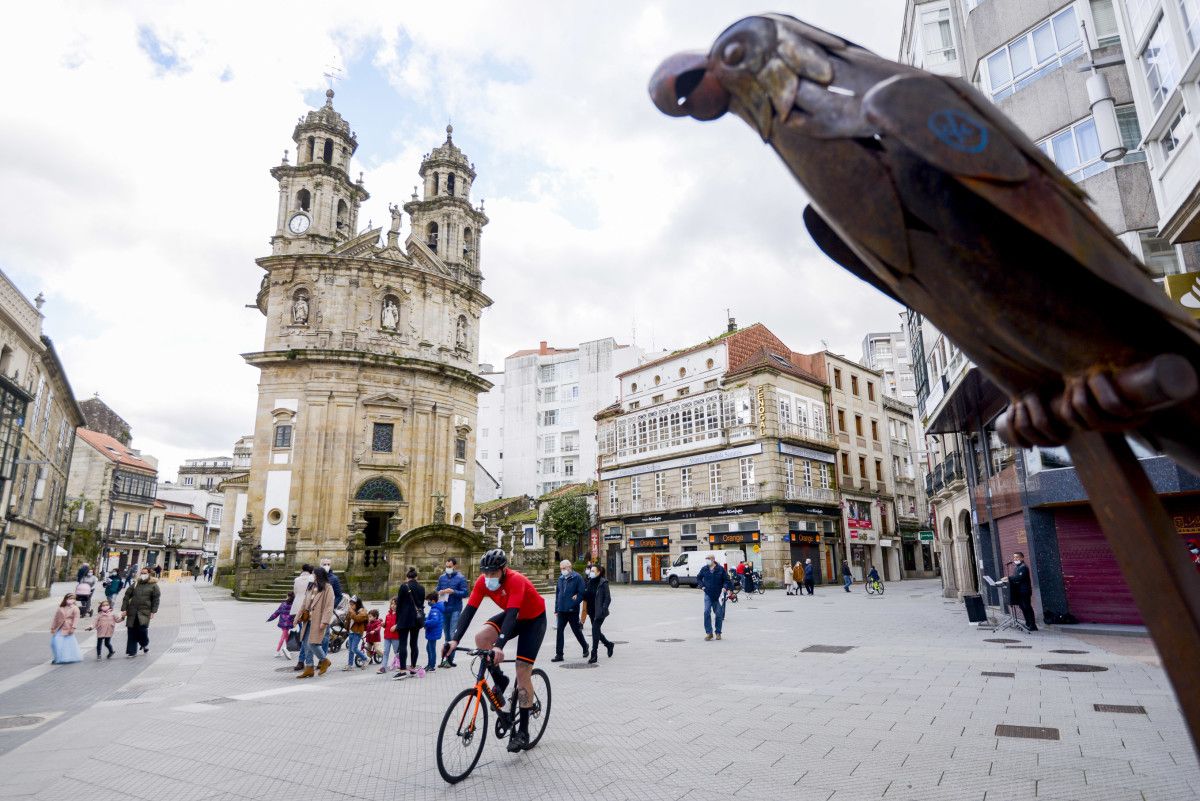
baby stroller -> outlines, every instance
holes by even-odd
[[[346,625],[344,619],[336,609],[333,614],[333,620],[330,626],[330,639],[329,652],[338,652],[345,643],[349,635],[349,629]]]

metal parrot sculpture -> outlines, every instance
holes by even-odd
[[[830,258],[887,295],[927,316],[1014,400],[1000,430],[1016,445],[1063,445],[1073,428],[1134,431],[1149,444],[1200,472],[1200,414],[1195,367],[1200,366],[1200,328],[1153,283],[1145,269],[1086,204],[1084,193],[991,103],[967,83],[886,60],[846,40],[784,15],[746,18],[723,32],[707,55],[685,54],[664,61],[651,83],[652,100],[666,114],[709,120],[731,111],[746,121],[780,156],[812,200],[803,217],[811,236]]]
[[[785,15],[743,18],[720,35],[708,53],[684,53],[666,59],[650,81],[651,98],[664,114],[713,120],[732,110],[775,150],[812,200],[802,215],[812,239],[837,263],[890,297],[928,317],[1012,399],[997,428],[1016,446],[1068,444],[1094,508],[1161,652],[1174,651],[1165,661],[1196,742],[1200,740],[1200,591],[1178,534],[1123,438],[1129,433],[1200,473],[1200,327],[1169,299],[1144,268],[1086,204],[1084,193],[988,100],[968,84],[884,59],[845,39]]]

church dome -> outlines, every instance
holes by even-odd
[[[421,164],[420,173],[424,178],[427,170],[451,168],[460,171],[472,180],[476,177],[474,166],[463,152],[453,143],[453,126],[449,124],[446,127],[446,141],[424,156]]]

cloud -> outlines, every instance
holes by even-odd
[[[386,205],[408,199],[422,155],[443,140],[446,119],[454,119],[456,141],[476,163],[475,202],[486,197],[491,224],[482,233],[484,288],[495,301],[482,322],[482,357],[492,362],[544,338],[562,346],[609,335],[628,342],[635,326],[642,346],[679,347],[722,331],[726,307],[743,323],[763,321],[797,350],[830,345],[855,357],[862,332],[896,326],[898,308],[824,259],[809,241],[799,217],[806,200],[775,157],[740,120],[702,124],[658,115],[646,97],[646,80],[664,54],[708,45],[728,23],[759,8],[714,2],[616,3],[590,6],[547,2],[499,3],[478,1],[453,4],[362,3],[346,7],[300,2],[286,6],[240,3],[24,4],[0,33],[0,63],[9,75],[37,76],[7,84],[0,128],[0,266],[31,296],[44,291],[46,322],[80,398],[97,392],[133,425],[136,445],[160,458],[163,478],[184,458],[222,453],[253,426],[257,375],[238,355],[261,348],[264,320],[252,304],[275,222],[277,189],[267,170],[283,156],[296,117],[321,99],[329,65],[345,68],[334,103],[360,134],[356,165],[372,195],[360,219],[387,220]],[[792,2],[790,12],[891,55],[898,41],[900,8],[890,0],[834,3]]]

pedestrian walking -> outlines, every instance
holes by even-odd
[[[464,599],[468,597],[469,587],[465,578],[458,569],[457,561],[453,556],[445,559],[443,575],[439,576],[436,589],[443,605],[443,637],[448,642],[455,631],[462,611]],[[456,653],[450,652],[442,661],[441,667],[455,667]]]
[[[437,664],[437,643],[443,633],[444,619],[444,602],[438,600],[440,595],[436,592],[430,592],[426,597],[428,608],[425,619],[424,627],[426,642],[427,663],[424,671],[419,671],[419,675],[423,676],[426,673],[434,672]]]
[[[706,564],[697,572],[697,586],[703,590],[704,598],[704,625],[706,634],[705,641],[711,641],[714,636],[714,617],[715,619],[715,638],[721,640],[725,608],[725,603],[722,595],[724,591],[733,589],[733,583],[728,570],[716,562],[715,556],[710,554],[706,559]]]
[[[75,630],[79,620],[79,612],[74,594],[69,593],[65,595],[55,613],[50,630],[52,634],[51,646],[52,652],[52,664],[64,664],[80,662],[81,658],[80,650],[75,635]]]
[[[380,650],[380,642],[382,638],[382,633],[383,623],[380,617],[378,610],[372,608],[368,613],[368,619],[364,636],[365,650],[368,660],[379,654]]]
[[[294,592],[289,592],[286,597],[272,614],[267,618],[267,622],[274,620],[279,621],[275,624],[280,630],[280,638],[277,645],[276,655],[291,659],[286,647],[288,637],[293,625],[292,607],[295,599]]]
[[[76,578],[77,583],[83,580],[90,571],[90,566],[88,562],[84,562],[77,571]]]
[[[849,565],[847,561],[843,559],[841,569],[845,593],[850,593],[850,587],[853,582],[853,576]]]
[[[400,635],[398,644],[400,671],[396,673],[395,678],[402,678],[416,675],[418,655],[417,647],[418,639],[425,622],[423,612],[426,595],[424,588],[417,581],[418,572],[411,566],[407,572],[405,581],[398,590],[396,598],[396,626]]]
[[[597,662],[598,645],[602,643],[605,647],[609,658],[613,656],[615,645],[604,636],[601,629],[610,612],[611,602],[611,595],[608,581],[605,576],[605,569],[599,565],[592,565],[588,571],[588,607],[590,611],[592,622],[591,632],[592,640],[591,653],[588,661],[591,665]]]
[[[369,616],[360,598],[352,595],[349,600],[349,606],[346,616],[346,624],[350,630],[347,642],[347,653],[348,661],[347,666],[342,670],[349,671],[357,667],[361,669],[365,668],[367,657],[362,645]],[[357,664],[361,660],[362,664]]]
[[[803,570],[803,580],[805,592],[810,596],[814,595],[815,569],[811,558],[806,558]]]
[[[299,615],[305,601],[307,593],[314,582],[314,567],[306,562],[302,566],[300,574],[293,580],[293,619],[299,624]],[[300,647],[297,657],[297,664],[293,667],[293,671],[301,671],[304,667],[307,648],[307,640],[302,631],[300,637]]]
[[[393,654],[398,658],[399,634],[396,624],[396,610],[397,602],[394,597],[390,602],[389,609],[384,618],[383,627],[383,663],[377,672],[381,674],[387,673],[392,667]]]
[[[790,577],[793,586],[789,590],[789,594],[798,595],[802,594],[802,586],[804,575],[803,565],[800,561],[796,561],[790,571]]]
[[[107,648],[107,658],[111,659],[114,653],[114,649],[111,644],[111,639],[115,631],[116,625],[122,618],[114,613],[113,607],[109,600],[100,602],[93,625],[88,626],[87,631],[95,630],[97,638],[96,645],[96,659],[101,660],[102,648]]]
[[[1031,575],[1028,567],[1025,563],[1025,558],[1023,552],[1014,552],[1012,557],[1013,571],[1001,581],[1008,584],[1010,592],[1010,605],[1014,605],[1020,608],[1024,618],[1026,628],[1031,632],[1037,631],[1036,618],[1031,604],[1032,596],[1032,588]]]
[[[323,644],[328,635],[328,631],[333,614],[334,605],[333,594],[326,571],[319,567],[313,574],[312,586],[305,595],[298,618],[303,625],[302,641],[306,644],[303,671],[296,677],[300,679],[310,678],[317,674],[324,675],[331,664]],[[314,665],[314,657],[319,657],[319,661]]]
[[[160,590],[156,581],[150,575],[148,567],[139,570],[137,582],[125,592],[122,607],[127,629],[126,657],[131,658],[136,657],[139,646],[143,653],[148,653],[149,647],[148,627],[158,610],[160,602]]]
[[[90,571],[86,576],[77,583],[74,593],[76,600],[78,615],[81,617],[90,616],[90,609],[91,597],[95,581],[94,575]],[[89,577],[92,578],[92,583],[87,582]]]
[[[154,574],[156,579],[161,579],[162,569],[162,564],[158,564],[154,566]]]
[[[120,592],[123,587],[123,582],[118,571],[112,570],[107,578],[104,591],[105,595],[110,607],[114,607],[115,598]]]
[[[333,592],[335,610],[340,613],[344,611],[343,602],[345,597],[341,582],[334,572],[332,566],[330,558],[325,557],[320,560],[320,565],[326,572],[329,583]]]
[[[583,634],[579,618],[579,607],[583,598],[584,586],[582,577],[574,570],[570,561],[564,559],[560,564],[560,575],[556,587],[555,611],[557,619],[556,650],[551,662],[560,662],[564,660],[564,629],[569,625],[583,652],[583,657],[587,658],[589,654],[589,646]]]

